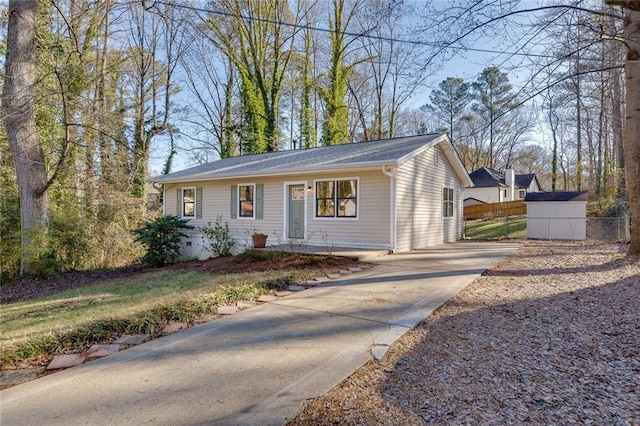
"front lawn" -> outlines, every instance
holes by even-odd
[[[215,313],[218,306],[234,303],[239,300],[250,300],[269,292],[302,282],[318,274],[352,265],[356,262],[350,259],[287,253],[283,254],[264,252],[229,258],[220,258],[202,262],[196,262],[145,272],[138,271],[129,276],[91,281],[74,288],[62,277],[55,279],[53,287],[68,288],[53,294],[31,297],[33,289],[25,290],[27,299],[2,304],[0,311],[0,367],[12,366],[17,362],[81,349],[95,343],[108,343],[123,333],[141,333],[157,335],[165,324],[175,321],[191,323],[201,316]]]

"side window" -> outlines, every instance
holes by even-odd
[[[185,187],[183,188],[177,188],[176,201],[176,216],[184,218],[202,218],[202,211],[203,189],[202,187]]]
[[[443,194],[442,217],[453,217],[454,213],[454,190],[450,188],[443,188]]]
[[[191,218],[195,217],[196,193],[195,188],[182,188],[182,217]]]
[[[238,211],[239,217],[244,218],[255,218],[254,209],[254,205],[255,185],[251,184],[249,185],[238,185],[238,202],[239,200]]]

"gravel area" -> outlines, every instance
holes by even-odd
[[[640,263],[624,260],[625,245],[597,242],[527,242],[523,247],[480,277],[391,347],[381,362],[371,361],[327,394],[309,402],[290,425],[325,425],[502,424],[552,424],[640,425]]]

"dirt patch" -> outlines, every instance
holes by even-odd
[[[0,286],[0,303],[5,304],[54,294],[71,289],[92,285],[96,282],[135,277],[150,272],[165,270],[173,270],[194,269],[209,273],[233,273],[290,269],[307,269],[323,273],[346,268],[358,264],[356,260],[343,257],[269,251],[250,251],[238,256],[214,258],[204,261],[181,262],[161,268],[148,268],[141,264],[137,264],[119,268],[85,271],[78,271],[68,272],[55,277],[41,278],[22,278],[7,284]]]

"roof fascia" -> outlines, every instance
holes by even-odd
[[[256,173],[248,174],[242,173],[226,174],[222,175],[196,176],[192,175],[173,179],[165,179],[161,176],[154,178],[150,178],[149,181],[161,184],[174,183],[208,181],[234,179],[257,178],[298,175],[304,174],[325,173],[329,171],[336,171],[343,170],[352,172],[355,171],[361,171],[378,170],[381,165],[396,165],[396,161],[378,161],[374,162],[370,162],[353,164],[330,166],[323,167],[322,169],[289,169],[284,171],[265,173]]]
[[[464,166],[459,156],[455,150],[452,143],[446,134],[442,134],[441,137],[436,140],[437,143],[442,143],[444,148],[445,153],[450,163],[453,167],[458,176],[462,182],[463,187],[473,187],[474,184]]]

